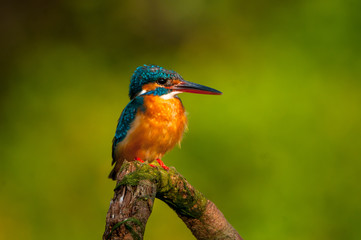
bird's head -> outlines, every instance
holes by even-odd
[[[139,95],[144,94],[148,92],[153,91],[158,95],[162,96],[167,95],[173,96],[183,92],[188,92],[193,93],[204,94],[219,95],[223,93],[214,89],[199,84],[193,83],[186,81],[176,72],[172,70],[168,70],[162,67],[155,65],[145,65],[137,68],[133,75],[131,79],[129,91],[129,95],[130,99],[132,99]]]

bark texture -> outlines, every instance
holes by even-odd
[[[147,164],[136,162],[125,162],[122,167],[117,176],[117,186],[106,217],[106,228],[103,236],[103,240],[110,239],[143,239],[146,224],[152,210],[155,197],[167,203],[178,215],[192,232],[196,239],[213,239],[217,240],[224,239],[242,239],[238,233],[228,222],[223,215],[213,203],[205,198],[202,193],[192,187],[183,176],[178,173],[172,166],[167,172],[157,164],[155,169]]]

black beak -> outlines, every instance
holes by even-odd
[[[202,94],[216,95],[220,95],[223,93],[215,89],[209,87],[194,83],[183,80],[180,80],[182,81],[178,84],[171,87],[172,90],[183,92],[193,93]]]

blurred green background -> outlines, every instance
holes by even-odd
[[[111,143],[118,117],[128,101],[128,86],[131,75],[138,65],[153,63],[176,70],[187,80],[210,86],[223,91],[223,96],[209,96],[182,94],[181,98],[189,114],[189,131],[185,136],[181,149],[175,149],[163,158],[167,165],[174,166],[197,188],[216,204],[232,224],[245,239],[261,240],[266,239],[361,239],[361,14],[361,2],[356,0],[254,1],[212,1],[192,0],[178,1],[144,0],[122,1],[44,1],[14,1],[3,2],[0,9],[1,27],[0,49],[1,77],[0,102],[0,239],[100,239],[104,230],[106,214],[115,184],[107,178],[111,165]],[[187,228],[165,204],[157,200],[146,229],[145,239],[194,239]]]

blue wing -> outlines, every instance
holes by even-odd
[[[145,109],[143,105],[144,99],[142,96],[139,96],[130,101],[126,107],[124,109],[119,119],[114,138],[113,139],[112,152],[112,156],[113,160],[112,163],[113,165],[116,161],[115,156],[115,149],[117,144],[123,140],[126,136],[131,126],[131,125],[135,118],[138,110],[144,111]]]

